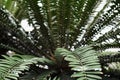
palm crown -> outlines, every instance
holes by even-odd
[[[13,0],[15,1],[9,0],[2,0],[0,1],[2,6],[0,9],[0,31],[1,37],[0,42],[1,48],[3,48],[14,51],[15,52],[21,54],[25,54],[34,55],[41,58],[38,61],[40,65],[46,65],[46,63],[49,69],[39,68],[34,65],[32,65],[30,69],[36,70],[33,68],[37,68],[40,71],[45,75],[46,75],[44,78],[48,78],[48,80],[60,79],[63,80],[75,80],[73,79],[83,80],[94,79],[92,80],[101,79],[95,74],[101,74],[99,61],[98,60],[97,56],[96,51],[100,52],[101,51],[112,47],[116,48],[120,48],[119,41],[119,33],[120,29],[119,25],[120,25],[119,19],[120,15],[120,1],[118,0],[75,0],[77,1],[71,0],[17,0],[19,1]],[[31,26],[35,29],[31,30],[33,31],[27,32],[21,27],[20,23],[23,19],[27,19],[30,26]],[[120,61],[119,60],[119,59],[113,56],[107,61],[105,61],[109,58],[105,59],[103,55],[102,57],[98,58],[104,62],[102,64],[110,62],[114,62],[114,60]],[[90,67],[90,69],[81,69],[80,72],[83,72],[83,74],[78,72],[77,67],[79,70],[80,66],[84,67],[84,65],[88,66],[84,68],[86,68]],[[42,75],[38,75],[42,77],[37,76],[35,80],[39,79],[44,80]],[[4,8],[8,9],[12,14],[12,15],[7,11]],[[92,73],[93,69],[96,73]],[[74,78],[70,78],[71,74]],[[94,70],[97,68],[99,68],[99,70]],[[34,62],[29,63],[33,64]],[[29,71],[30,73],[33,71]],[[103,4],[102,6],[100,5]],[[82,47],[80,48],[77,47]],[[45,59],[42,58],[47,58]],[[112,59],[113,61],[110,60]],[[45,71],[46,73],[43,72]]]

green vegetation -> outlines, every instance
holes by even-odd
[[[119,66],[120,56],[119,52],[104,52],[104,50],[111,48],[120,48],[120,40],[119,42],[120,36],[120,0],[62,0],[0,0],[0,52],[1,56],[0,63],[0,80],[102,80],[119,80],[120,70]],[[26,31],[21,24],[22,20],[27,20],[29,26],[34,29],[30,31]],[[11,51],[13,54],[8,53]]]

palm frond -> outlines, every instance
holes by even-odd
[[[110,2],[106,3],[108,5],[105,6],[106,8],[102,8],[105,9],[107,8],[107,6],[111,7],[109,8],[111,9],[107,10],[107,14],[105,10],[100,10],[104,12],[102,12],[103,14],[104,15],[100,15],[98,19],[96,19],[98,20],[94,22],[92,26],[91,24],[86,30],[86,32],[82,38],[82,40],[76,45],[79,45],[83,43],[83,46],[85,44],[89,44],[89,43],[91,40],[92,39],[96,36],[94,35],[98,35],[96,34],[100,33],[100,31],[104,29],[104,28],[108,26],[108,27],[113,24],[116,19],[115,18],[119,17],[119,6],[119,2],[117,3],[116,4],[117,0],[114,2],[111,0],[108,1]],[[118,12],[114,12],[117,10]],[[112,4],[111,6],[109,5]],[[108,15],[111,14],[113,15]]]
[[[47,70],[43,70],[37,71],[39,70],[35,71],[33,69],[30,71],[25,73],[24,76],[23,76],[18,79],[23,80],[34,80],[32,79],[39,80],[47,80],[47,77],[51,76],[49,75],[51,74],[55,71],[51,70],[49,70],[45,69]],[[49,79],[50,79],[51,78],[49,78]]]
[[[112,53],[114,52],[103,52],[102,55],[101,53],[99,57],[100,61],[100,62],[102,66],[102,68],[104,75],[107,75],[103,77],[105,77],[105,80],[108,79],[108,80],[112,78],[115,78],[112,80],[119,80],[117,78],[119,77],[120,73],[119,74],[120,70],[119,72],[120,68],[119,69],[120,62],[119,64],[120,59],[120,57],[119,59],[120,53],[119,52],[115,53],[117,52]]]
[[[1,0],[0,5],[1,6],[2,6],[8,10],[8,11],[12,13],[12,15],[20,21],[25,18],[27,17],[26,12],[26,5],[25,5],[23,0]],[[21,6],[22,4],[22,8]],[[22,17],[21,18],[21,16],[22,16]]]
[[[9,46],[13,47],[20,50],[21,51],[25,53],[30,53],[34,54],[34,52],[31,50],[33,50],[37,51],[35,53],[37,53],[39,56],[39,52],[38,49],[39,51],[38,47],[36,47],[28,37],[26,33],[23,29],[18,23],[16,19],[6,10],[4,8],[0,8],[0,11],[1,15],[0,13],[1,18],[0,19],[0,25],[1,25],[0,29],[0,33],[4,35],[1,35],[1,40],[0,38],[1,43],[2,43]],[[30,48],[31,46],[31,49]]]
[[[106,68],[106,73],[108,73],[108,75],[111,74],[118,75],[119,77],[120,71],[120,63],[118,62],[111,62],[113,63],[108,63],[107,66],[104,66],[105,70]]]
[[[39,58],[31,56],[25,55],[14,55],[10,57],[8,56],[3,55],[5,56],[2,56],[6,59],[0,59],[0,79],[3,80],[9,80],[13,79],[14,80],[18,80],[16,79],[20,76],[18,75],[22,73],[22,71],[27,70],[29,70],[29,68],[31,64],[35,64],[39,62],[44,63],[44,58]]]
[[[70,52],[66,50],[62,51],[63,50],[59,49],[58,50],[60,54],[65,56],[65,60],[69,62],[69,67],[71,67],[71,70],[76,71],[72,74],[72,78],[73,77],[77,78],[77,80],[86,79],[91,79],[95,80],[98,79],[102,79],[97,75],[102,73],[101,72],[100,70],[101,70],[98,58],[97,59],[97,55],[95,51],[94,50],[93,51],[91,47],[87,46],[85,47],[77,48],[75,51],[71,52]]]
[[[74,31],[75,33],[74,32],[72,36],[74,36],[73,40],[74,39],[72,43],[73,46],[73,42],[74,43],[78,42],[77,38],[80,36],[78,35],[82,36],[84,32],[84,31],[86,28],[86,26],[88,22],[90,15],[91,14],[93,13],[94,9],[95,8],[97,3],[99,3],[99,1],[95,0],[81,0],[81,2],[80,3],[78,2],[75,3],[82,4],[83,5],[77,6],[79,5],[75,6],[77,9],[78,10],[73,12],[76,13],[75,15],[78,14],[81,16],[76,16],[80,19],[77,20],[79,21],[75,27],[76,27]],[[76,10],[76,9],[75,8],[75,10]],[[78,12],[79,13],[77,13],[77,12]],[[77,17],[75,17],[75,18],[76,18]]]
[[[33,41],[37,41],[37,42],[33,44],[35,44],[43,47],[43,49],[47,49],[43,51],[48,51],[44,53],[53,53],[53,50],[55,50],[55,45],[53,41],[54,41],[52,38],[51,34],[50,33],[49,27],[47,26],[46,26],[43,15],[42,15],[40,7],[36,4],[38,4],[38,0],[34,1],[30,0],[32,1],[26,0],[26,2],[28,6],[29,11],[29,15],[30,19],[29,19],[31,23],[34,27],[34,29],[31,33],[32,37],[33,37]]]
[[[119,62],[120,60],[120,53],[118,52],[114,54],[113,53],[111,54],[106,53],[108,54],[102,54],[99,56],[100,62],[101,64],[106,65],[108,63],[115,62]]]

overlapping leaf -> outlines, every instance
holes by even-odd
[[[63,49],[63,50],[59,48],[58,51],[55,51],[64,56],[65,56],[65,60],[69,62],[69,68],[70,66],[72,71],[73,70],[74,72],[72,76],[70,77],[76,77],[77,79],[78,80],[96,80],[101,79],[101,77],[97,75],[103,74],[101,72],[101,67],[99,63],[99,60],[96,53],[92,48],[93,47],[88,46],[84,46],[86,47],[77,48],[75,51],[71,52],[68,51]]]
[[[15,80],[19,80],[17,78],[20,76],[18,75],[22,73],[22,71],[27,70],[29,70],[30,65],[33,64],[37,64],[39,62],[44,63],[45,62],[45,58],[41,58],[25,55],[15,55],[10,57],[8,56],[3,55],[5,56],[2,56],[6,59],[0,59],[0,80],[12,80],[10,79]]]

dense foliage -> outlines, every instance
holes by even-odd
[[[77,80],[96,80],[100,79],[106,75],[109,77],[116,77],[116,71],[118,71],[120,63],[119,64],[120,58],[119,60],[120,55],[119,53],[113,54],[115,55],[109,54],[104,55],[100,53],[109,48],[120,48],[120,40],[119,42],[120,34],[120,0],[62,0],[0,0],[0,53],[6,55],[5,53],[8,51],[12,51],[20,55],[13,55],[1,57],[0,68],[0,78],[4,80],[18,79],[21,80]],[[26,31],[21,24],[22,20],[27,20],[28,24],[34,30]],[[6,70],[10,70],[7,74]],[[100,63],[102,67],[102,72],[101,70]],[[28,58],[30,54],[32,57]]]

